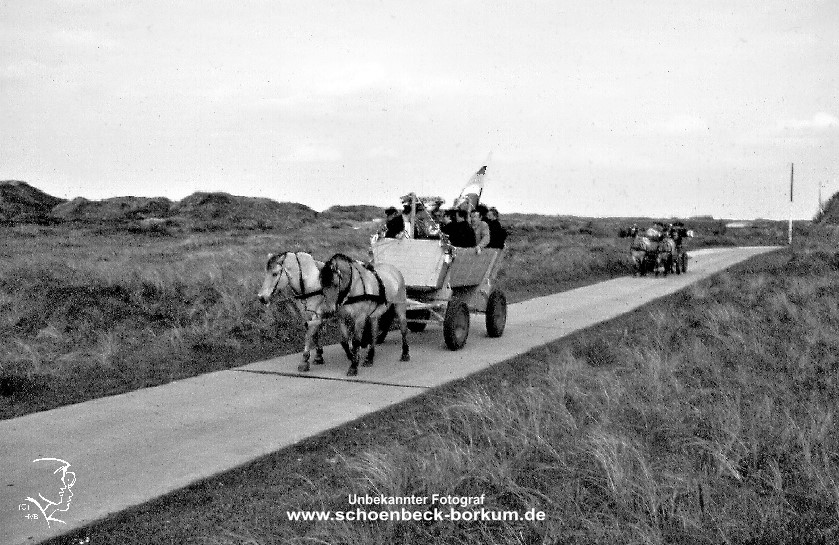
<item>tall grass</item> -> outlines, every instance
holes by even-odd
[[[839,435],[834,418],[839,396],[839,254],[812,238],[804,251],[761,256],[630,314],[525,354],[470,379],[331,432],[68,537],[88,536],[97,543],[202,541],[212,543],[644,543],[827,544],[839,541]],[[486,496],[485,509],[493,511],[545,511],[546,521],[424,522],[289,522],[284,512],[302,510],[349,510],[348,494],[400,496]]]
[[[15,256],[0,268],[0,415],[5,417],[169,381],[298,349],[302,344],[302,329],[292,316],[275,307],[263,308],[256,300],[267,252],[305,248],[324,257],[325,246],[344,247],[355,244],[345,233],[333,232],[328,240],[303,231],[279,236],[192,235],[181,239],[85,235],[55,231],[36,240],[5,239]],[[23,251],[28,244],[37,251]]]
[[[116,228],[39,227],[26,225],[3,228],[0,252],[11,258],[0,262],[0,419],[161,383],[301,349],[303,331],[295,319],[276,307],[264,310],[255,300],[267,253],[302,249],[324,260],[338,251],[362,259],[367,256],[369,222],[356,223],[347,218],[306,225],[294,231],[236,231],[127,233]],[[617,238],[618,227],[630,220],[593,220],[524,216],[512,219],[507,258],[499,278],[511,302],[630,272],[626,240]],[[712,223],[707,235],[717,237],[719,225]],[[326,340],[335,340],[336,331],[329,329]],[[695,248],[705,243],[701,236],[692,243]],[[771,227],[765,238],[774,241]]]
[[[440,400],[436,410],[406,420],[415,438],[406,442],[383,442],[340,460],[346,476],[341,490],[359,494],[488,496],[486,509],[523,511],[532,507],[547,512],[547,522],[392,524],[329,523],[298,529],[301,538],[332,543],[835,543],[839,538],[839,434],[834,421],[839,399],[839,284],[836,255],[812,251],[793,257],[773,256],[768,270],[754,274],[723,274],[634,317],[577,337],[571,347],[560,343],[521,359],[517,364],[531,371],[515,384],[476,380],[458,393]],[[301,508],[347,509],[345,498],[323,491]],[[270,535],[256,542],[271,542]]]

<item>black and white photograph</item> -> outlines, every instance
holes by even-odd
[[[546,544],[826,545],[839,543],[839,191],[839,3],[832,0],[517,0],[241,0],[0,0],[0,545]]]

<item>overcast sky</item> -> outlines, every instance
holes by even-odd
[[[816,210],[819,183],[828,195],[839,187],[839,1],[823,1],[517,1],[386,1],[142,2],[0,0],[0,179],[21,179],[56,196],[98,198],[122,195],[182,197],[200,189],[300,202],[320,210],[334,204],[392,204],[407,191],[445,196],[449,203],[492,151],[483,199],[505,211],[587,215],[714,215],[721,218],[787,217],[790,163],[795,163],[796,217],[810,217]]]

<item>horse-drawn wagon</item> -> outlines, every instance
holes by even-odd
[[[475,248],[462,248],[454,247],[441,240],[398,238],[374,238],[371,244],[373,264],[387,263],[399,269],[404,277],[408,297],[407,316],[409,329],[414,332],[422,332],[429,323],[442,323],[445,343],[452,351],[463,347],[468,337],[470,325],[470,313],[484,313],[487,333],[491,337],[501,337],[506,324],[507,303],[505,293],[496,286],[496,279],[504,257],[504,249],[485,249],[477,254]]]
[[[649,272],[654,272],[657,277],[661,273],[665,276],[672,272],[679,274],[687,272],[687,266],[689,257],[681,242],[686,238],[693,237],[693,231],[685,229],[682,225],[664,232],[653,229],[642,231],[634,227],[628,231],[622,231],[621,236],[629,236],[633,238],[630,247],[630,257],[636,275],[644,276]]]

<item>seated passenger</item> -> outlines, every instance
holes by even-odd
[[[482,217],[481,209],[474,209],[471,214],[472,227],[474,232],[476,243],[476,249],[477,253],[480,253],[482,249],[487,247],[490,242],[490,231],[489,227]]]
[[[653,241],[658,242],[662,239],[665,233],[664,230],[664,225],[660,222],[655,222],[652,227],[651,227],[646,230],[646,235],[649,239]]]
[[[403,218],[395,207],[390,207],[385,210],[386,220],[384,227],[384,238],[397,238],[405,231],[405,226]]]
[[[408,204],[403,206],[401,217],[404,225],[403,238],[413,238],[413,227],[411,223],[411,206]]]
[[[452,221],[445,226],[444,233],[448,235],[450,244],[457,247],[476,247],[474,231],[467,221],[467,211],[460,209],[452,211]]]
[[[506,229],[500,224],[498,210],[493,207],[487,210],[486,217],[486,222],[489,228],[490,236],[490,241],[487,247],[490,248],[500,249],[504,247],[508,235]]]

